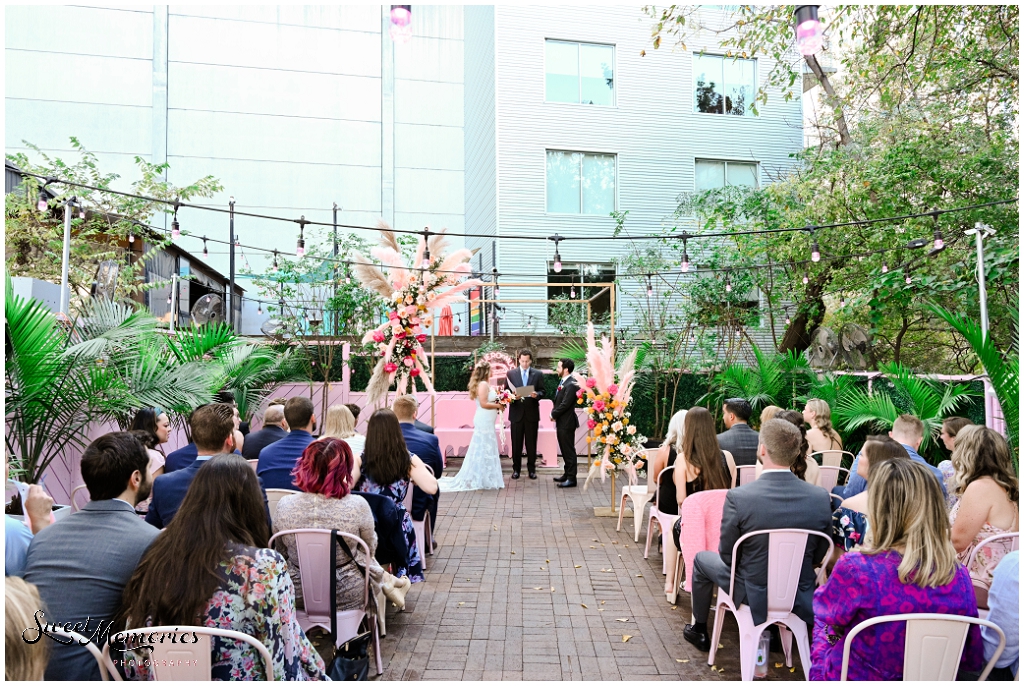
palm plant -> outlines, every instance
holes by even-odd
[[[266,346],[250,344],[245,344],[226,349],[218,358],[224,377],[222,389],[233,392],[241,419],[246,422],[263,403],[282,383],[305,380],[305,373],[293,348],[280,353]]]
[[[825,400],[831,408],[837,407],[840,399],[852,391],[857,383],[857,378],[851,375],[826,373],[819,379],[817,374],[812,369],[808,374],[810,382],[803,395],[795,397],[796,401],[803,403],[813,398]]]
[[[890,430],[894,422],[901,414],[909,413],[921,420],[925,426],[924,438],[918,452],[923,454],[938,435],[944,418],[953,414],[961,407],[972,402],[974,393],[967,384],[941,384],[918,377],[908,368],[898,363],[881,365],[881,370],[899,393],[909,400],[909,406],[905,412],[896,406],[889,394],[882,392],[869,393],[853,387],[839,396],[835,411],[837,422],[845,431],[852,431],[864,425],[878,431]]]
[[[793,402],[807,386],[810,368],[805,358],[797,351],[770,354],[763,352],[755,343],[752,347],[756,364],[752,367],[737,362],[729,365],[712,378],[712,390],[701,399],[719,406],[729,397],[743,397],[750,403],[755,415],[766,406],[775,405],[785,408],[791,407]]]
[[[997,348],[991,337],[983,335],[981,325],[960,314],[952,313],[937,305],[931,305],[928,309],[945,321],[966,339],[981,363],[994,389],[1001,408],[1007,428],[1008,441],[1013,449],[1015,468],[1017,463],[1016,451],[1018,446],[1019,426],[1019,328],[1014,326],[1015,334],[1010,349],[1004,352]],[[1017,319],[1018,311],[1013,309],[1014,319]]]

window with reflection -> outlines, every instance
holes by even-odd
[[[547,40],[545,64],[545,101],[550,102],[572,103],[610,106],[614,106],[614,67],[615,57],[614,46],[608,45]]]
[[[759,186],[758,164],[754,162],[739,162],[716,160],[697,160],[695,164],[695,191],[702,191],[730,186],[746,186],[755,188]]]
[[[546,167],[547,183],[547,212],[571,214],[608,215],[615,210],[616,155],[610,154],[548,150]]]
[[[757,88],[757,75],[756,60],[727,58],[720,56],[695,53],[693,62],[696,111],[702,113],[726,114],[740,116],[753,116],[752,107]]]

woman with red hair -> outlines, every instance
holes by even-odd
[[[303,492],[281,498],[273,522],[274,532],[304,528],[333,529],[358,536],[366,543],[372,556],[376,553],[377,542],[372,511],[365,499],[351,493],[354,480],[359,477],[357,464],[349,445],[341,439],[327,438],[310,444],[298,460],[292,474],[295,486]],[[362,574],[342,547],[338,546],[336,589],[338,611],[363,609]],[[410,581],[405,577],[399,579],[387,573],[374,558],[370,560],[371,603],[380,591],[399,608],[403,608]],[[297,602],[303,602],[297,551],[294,536],[283,536],[284,553],[295,589]]]

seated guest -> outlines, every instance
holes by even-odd
[[[811,427],[807,432],[807,439],[810,452],[807,457],[814,453],[830,450],[842,450],[843,446],[841,438],[832,426],[830,405],[824,400],[815,398],[808,400],[803,411],[803,420]]]
[[[1012,551],[1002,558],[995,570],[992,583],[988,596],[988,601],[990,610],[987,619],[1003,630],[1005,637],[1005,648],[988,678],[991,681],[1011,681],[1017,676],[1019,665],[1019,551]],[[981,630],[984,647],[984,658],[986,662],[991,659],[999,643],[999,638],[994,630],[983,626]]]
[[[28,549],[34,536],[53,522],[52,512],[53,500],[40,485],[32,484],[29,488],[23,507],[28,525],[9,515],[5,515],[5,576],[23,576]]]
[[[295,611],[295,592],[285,559],[277,552],[268,548],[269,530],[257,477],[243,457],[226,453],[202,462],[176,517],[141,559],[124,591],[124,609],[119,618],[131,629],[158,626],[198,625],[243,632],[261,641],[272,655],[273,674],[264,674],[264,663],[249,644],[216,637],[212,639],[212,680],[325,680],[324,662],[299,626]],[[129,678],[147,680],[151,677],[146,651],[125,655],[135,660],[127,669]]]
[[[728,491],[723,509],[719,552],[705,551],[697,553],[694,562],[691,605],[695,623],[684,627],[683,638],[706,653],[710,648],[707,624],[713,593],[716,587],[729,589],[733,547],[740,536],[754,531],[783,528],[802,528],[829,534],[831,527],[831,507],[828,493],[797,478],[789,469],[801,451],[801,434],[793,424],[780,419],[770,419],[761,427],[757,455],[765,466],[762,477],[752,482]],[[741,557],[737,563],[733,601],[748,605],[755,625],[767,621],[768,604],[767,591],[769,538],[763,535],[753,537],[742,544]],[[810,625],[815,620],[811,608],[816,576],[814,568],[826,556],[828,543],[819,537],[808,536],[793,612]]]
[[[282,405],[271,404],[264,413],[263,422],[263,428],[250,434],[246,437],[242,452],[242,456],[247,460],[258,459],[263,448],[288,436],[284,414],[284,409]]]
[[[648,480],[649,492],[652,492],[658,482],[658,477],[665,468],[676,465],[678,455],[682,453],[682,441],[684,433],[684,424],[687,410],[683,409],[676,412],[670,419],[666,438],[651,461],[648,467]],[[664,496],[662,501],[670,513],[677,505],[675,496],[676,490],[672,478],[666,477],[661,487]]]
[[[1006,441],[998,432],[983,426],[972,425],[961,430],[958,434],[952,458],[956,472],[954,493],[960,498],[949,514],[952,530],[952,543],[962,564],[966,564],[975,548],[984,539],[997,534],[1018,531],[1018,509],[1019,497],[1018,482]],[[969,572],[978,593],[979,606],[986,606],[987,590],[991,584],[993,571],[1001,559],[1011,548],[1012,541],[1003,540],[980,549]]]
[[[129,430],[134,431],[144,431],[151,435],[151,438],[143,442],[151,459],[151,466],[153,479],[163,474],[166,458],[159,446],[168,442],[170,433],[170,422],[167,414],[159,407],[145,408],[138,411],[135,416]]]
[[[961,429],[974,424],[969,420],[963,417],[951,416],[943,420],[940,436],[944,446],[951,454],[954,449],[956,437]],[[955,487],[954,477],[956,472],[951,460],[943,460],[937,466],[943,477],[943,482],[946,493],[947,508],[952,509],[958,499],[954,493]]]
[[[718,442],[721,449],[727,451],[732,455],[735,465],[739,466],[756,464],[758,445],[758,433],[749,427],[748,422],[753,412],[749,402],[741,398],[733,398],[725,401],[723,408],[723,421],[727,430],[717,436]]]
[[[791,410],[781,410],[774,417],[790,422],[800,430],[802,438],[801,445],[801,453],[791,467],[791,471],[799,478],[813,485],[817,485],[820,472],[817,462],[809,458],[810,450],[804,418],[801,413]],[[756,477],[760,476],[763,469],[759,462],[756,471]]]
[[[726,451],[721,449],[716,437],[713,417],[708,409],[701,407],[693,407],[685,414],[682,449],[675,459],[672,480],[662,479],[659,500],[659,510],[675,515],[687,496],[704,490],[729,489],[732,481]]]
[[[48,639],[37,640],[31,643],[29,641],[36,637],[37,629],[35,613],[41,610],[46,612],[36,587],[17,577],[8,576],[5,580],[5,678],[8,682],[15,681],[42,681],[47,666],[48,652]]]
[[[361,410],[357,404],[353,403],[348,403],[344,405],[349,409],[353,416],[355,422],[354,426],[358,427]]]
[[[235,439],[236,449],[240,451],[244,445],[244,440],[248,435],[250,431],[248,422],[242,422],[237,409],[237,403],[234,393],[226,390],[222,390],[215,395],[214,402],[230,404],[236,409],[236,416]]]
[[[409,394],[398,398],[394,401],[393,410],[398,419],[407,448],[411,454],[417,456],[430,467],[435,477],[440,477],[444,467],[437,437],[432,434],[420,430],[414,424],[418,406],[416,399]],[[429,511],[433,531],[437,531],[437,507],[440,493],[428,494],[414,484],[414,491],[411,516],[413,520],[420,521],[424,520],[424,513]]]
[[[355,431],[356,419],[347,405],[334,405],[329,407],[326,413],[321,439],[328,438],[338,438],[344,440],[350,447],[357,458],[362,455],[365,444],[365,437]]]
[[[153,496],[145,521],[158,528],[165,528],[174,517],[200,467],[214,455],[232,453],[234,437],[234,422],[233,407],[223,403],[215,403],[202,407],[192,414],[192,435],[197,447],[198,456],[194,462],[184,469],[160,476],[153,483]]]
[[[130,430],[129,432],[138,439],[141,444],[145,447],[150,458],[151,478],[154,479],[163,473],[164,458],[162,454],[156,449],[159,444],[156,436],[148,430]],[[139,503],[136,509],[137,513],[144,514],[148,511],[152,496]]]
[[[904,613],[936,613],[977,617],[977,608],[969,574],[958,562],[950,540],[949,524],[941,491],[928,469],[912,460],[892,459],[871,467],[868,497],[870,528],[866,544],[859,550],[841,556],[827,582],[813,594],[814,624],[810,673],[810,680],[839,680],[846,637],[857,624],[874,617]],[[903,677],[906,624],[902,622],[875,625],[859,633],[851,647],[848,678],[852,681],[878,680],[899,682]],[[971,626],[960,664],[962,672],[980,671],[983,651],[979,627]]]
[[[298,396],[289,399],[284,407],[284,415],[290,430],[287,436],[267,446],[260,452],[257,473],[262,479],[265,487],[295,490],[292,473],[299,458],[305,449],[313,440],[313,433],[316,429],[316,419],[312,402],[306,397]]]
[[[195,443],[190,441],[187,445],[172,452],[167,455],[164,467],[164,474],[168,474],[185,468],[194,462],[198,453]],[[198,411],[207,405],[199,405],[190,415],[188,421],[189,426],[191,427],[193,418]]]
[[[759,419],[759,426],[761,426],[768,420],[776,417],[779,413],[783,411],[783,408],[773,405],[769,405],[762,409]]]
[[[411,584],[407,578],[397,579],[383,570],[375,558],[377,543],[373,517],[368,501],[350,493],[354,460],[350,447],[338,438],[327,438],[312,442],[302,454],[295,468],[294,481],[302,492],[280,499],[273,523],[274,532],[303,528],[332,529],[357,536],[367,543],[371,557],[369,569],[372,601],[381,591],[398,607],[404,608],[404,596]],[[338,550],[336,594],[338,611],[365,609],[363,605],[363,573],[339,544]],[[282,545],[294,586],[297,604],[303,605],[298,551],[294,535],[285,535]],[[350,544],[353,553],[358,554]]]
[[[413,483],[429,495],[437,492],[437,481],[420,458],[410,454],[396,415],[390,409],[381,409],[374,412],[368,424],[363,466],[363,475],[358,485],[358,490],[391,498],[402,513],[402,525],[409,551],[409,559],[395,571],[397,577],[408,576],[412,583],[423,582],[421,558],[410,513],[405,509],[404,500]]]
[[[923,439],[924,433],[924,423],[919,419],[911,415],[901,415],[895,421],[892,429],[888,435],[902,445],[906,450],[911,459],[927,467],[933,474],[939,482],[945,499],[946,491],[942,474],[937,468],[931,465],[916,452]],[[851,466],[849,482],[840,494],[846,499],[866,490],[867,482],[857,474],[858,457]]]
[[[839,553],[847,552],[863,545],[868,528],[868,490],[844,500],[833,513],[832,536]],[[896,441],[886,436],[867,436],[858,464],[859,475],[870,483],[870,471],[886,461],[893,459],[909,459],[906,449]]]
[[[85,633],[102,647],[101,631],[94,632],[99,622],[109,624],[121,607],[122,592],[143,554],[160,532],[135,514],[136,505],[146,498],[151,488],[150,459],[143,445],[131,433],[115,432],[99,437],[87,447],[81,459],[80,470],[91,499],[80,511],[72,513],[36,534],[29,548],[24,579],[37,587],[47,612],[44,622],[89,624]],[[65,645],[49,641],[51,656],[45,680],[100,680],[99,667],[86,647],[75,644]]]

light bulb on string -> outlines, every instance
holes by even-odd
[[[647,276],[647,297],[649,298],[653,297],[654,293],[651,278],[650,276]]]
[[[47,210],[48,206],[48,202],[45,194],[41,191],[38,199],[37,206],[38,211],[43,212]]]
[[[172,294],[170,291],[167,297],[167,304],[170,305],[172,304]]]
[[[262,310],[262,303],[260,300],[258,303],[257,315],[262,315],[263,311]]]
[[[821,257],[818,242],[815,234],[814,229],[808,228],[810,230],[812,238],[811,255],[811,261],[816,263],[820,261]]]
[[[180,204],[180,200],[175,199],[174,209],[171,226],[171,237],[172,241],[180,238],[180,224],[179,226],[177,215]]]
[[[83,205],[79,204],[78,206],[79,212],[79,218],[84,220],[86,217],[86,213],[85,209]]]
[[[209,256],[209,253],[207,245],[207,239],[204,235],[203,239],[203,249],[202,254],[204,258]]]
[[[411,6],[407,5],[392,5],[390,13],[390,23],[389,34],[393,41],[398,44],[403,44],[412,38],[411,15]]]
[[[270,268],[270,272],[276,272],[278,269],[278,251],[275,249],[273,252],[273,262]]]
[[[548,238],[553,241],[555,245],[553,268],[555,273],[561,273],[562,269],[562,262],[558,247],[560,241],[565,239],[558,234],[556,234]]]
[[[847,303],[845,296],[841,296],[840,305],[841,308],[845,308]]]
[[[681,271],[686,274],[690,268],[690,264],[689,257],[687,251],[687,240],[684,236],[683,241],[683,251],[681,265]]]
[[[806,271],[802,278],[802,283],[806,286],[809,282],[809,277]]]
[[[889,266],[888,268],[887,262],[883,262],[883,264],[881,270],[883,274],[888,272],[889,270]]]
[[[934,223],[933,248],[929,253],[929,257],[934,256],[945,249],[945,244],[942,232],[938,224],[939,215],[937,211],[933,216]]]
[[[795,11],[796,41],[798,50],[802,56],[811,56],[822,50],[824,43],[824,27],[818,16],[818,6],[814,5],[797,6]]]
[[[786,313],[786,317],[785,322],[787,326],[791,324],[791,319],[787,309]]]
[[[732,292],[732,286],[730,278],[728,272],[726,273],[725,282],[725,290],[727,293]]]
[[[300,228],[300,235],[297,241],[296,256],[301,259],[305,254],[304,227],[307,222],[303,214],[298,221]]]

